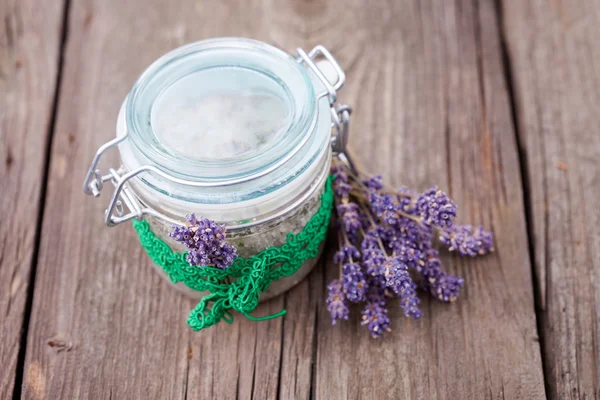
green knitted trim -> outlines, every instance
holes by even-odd
[[[333,192],[331,186],[332,177],[329,177],[322,195],[320,208],[311,218],[301,232],[296,235],[292,233],[287,234],[286,243],[279,247],[270,247],[246,259],[238,257],[231,266],[224,270],[208,266],[203,267],[191,266],[186,260],[186,253],[176,253],[163,241],[153,234],[148,223],[143,220],[134,220],[133,225],[137,232],[141,244],[146,250],[152,261],[163,269],[173,283],[183,282],[187,286],[196,291],[206,291],[210,293],[202,298],[190,314],[187,323],[195,332],[218,323],[222,319],[228,323],[233,323],[233,316],[230,310],[237,311],[250,319],[259,321],[278,317],[284,315],[286,310],[270,316],[256,318],[249,315],[257,307],[260,295],[274,280],[293,275],[306,260],[317,257],[321,243],[325,240],[333,205]]]

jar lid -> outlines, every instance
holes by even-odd
[[[122,108],[117,128],[117,136],[127,134],[129,139],[119,145],[123,164],[129,172],[144,165],[152,165],[174,177],[192,182],[200,182],[200,186],[180,185],[151,172],[137,177],[149,188],[173,199],[202,204],[223,204],[244,201],[263,196],[288,184],[299,176],[328,148],[331,122],[327,98],[317,98],[324,88],[313,73],[285,52],[261,42],[237,38],[219,38],[193,43],[169,52],[150,65],[135,83]]]

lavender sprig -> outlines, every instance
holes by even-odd
[[[190,265],[197,266],[213,266],[221,269],[225,269],[232,264],[237,256],[237,252],[235,247],[226,242],[226,229],[224,225],[220,225],[213,221],[206,218],[198,218],[193,214],[185,216],[187,221],[185,226],[174,226],[173,231],[169,233],[170,237],[186,246],[188,250],[187,260]]]
[[[352,237],[356,236],[360,228],[362,227],[361,218],[359,214],[359,208],[357,204],[350,202],[342,202],[336,206],[338,215],[341,220],[344,229],[347,234]]]
[[[351,244],[346,244],[341,247],[341,249],[335,253],[333,258],[334,262],[338,264],[342,264],[348,262],[352,262],[353,259],[359,259],[361,255],[357,248]]]
[[[328,296],[326,300],[327,304],[327,308],[330,313],[332,320],[332,324],[335,325],[338,319],[348,319],[349,311],[348,305],[346,300],[346,296],[342,288],[342,283],[338,280],[334,280],[327,286],[328,292]]]
[[[441,269],[441,262],[439,259],[439,251],[432,249],[427,252],[425,264],[421,271],[421,274],[423,278],[423,287],[430,292],[433,297],[443,302],[454,302],[458,296],[464,282],[463,278],[462,278],[449,274]]]
[[[361,313],[362,317],[361,325],[366,325],[373,338],[378,338],[382,336],[383,332],[390,330],[390,320],[387,314],[388,310],[384,307],[377,303],[367,302]]]
[[[417,296],[416,290],[416,286],[411,277],[406,264],[399,259],[399,257],[392,257],[386,262],[387,270],[390,271],[386,273],[387,283],[400,298],[400,304],[404,311],[404,315],[407,317],[412,317],[416,320],[422,316],[422,313],[418,307],[420,300]]]
[[[348,300],[355,303],[364,301],[366,297],[367,284],[362,270],[360,265],[356,263],[345,263],[342,268],[342,286]]]
[[[474,228],[470,225],[455,225],[450,228],[442,231],[440,237],[440,241],[448,246],[449,251],[458,251],[461,255],[474,257],[480,255],[485,255],[493,251],[493,233],[486,231],[481,227]]]
[[[445,193],[434,186],[420,195],[417,200],[417,209],[423,220],[423,223],[430,226],[433,225],[443,228],[448,228],[452,226],[454,218],[456,217],[456,205],[448,197]]]

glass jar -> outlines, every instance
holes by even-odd
[[[185,252],[185,247],[168,236],[174,225],[184,225],[186,214],[194,213],[226,225],[228,241],[236,246],[240,257],[247,258],[267,248],[284,244],[288,233],[299,233],[320,207],[320,198],[328,177],[332,153],[341,151],[346,141],[349,106],[335,106],[336,92],[344,83],[344,73],[329,52],[320,45],[308,53],[298,48],[296,58],[272,46],[253,40],[237,38],[224,38],[196,42],[171,51],[150,65],[134,85],[121,107],[117,123],[117,137],[99,148],[84,182],[84,192],[98,196],[105,182],[112,182],[115,188],[105,215],[105,223],[110,226],[133,219],[145,219],[150,225],[153,233],[177,252]],[[259,299],[264,300],[284,292],[304,278],[317,262],[310,258],[292,275],[273,282]],[[103,153],[114,146],[119,149],[121,166],[102,174],[97,165]],[[179,282],[175,287],[196,298],[204,296]],[[167,277],[161,268],[156,267],[162,276]]]

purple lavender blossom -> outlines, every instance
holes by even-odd
[[[414,214],[414,206],[412,202],[413,192],[401,187],[396,195],[380,193],[374,189],[369,192],[369,199],[370,207],[374,214],[382,218],[383,221],[389,225],[393,226],[399,223],[400,220],[404,218],[406,214]]]
[[[372,190],[369,194],[369,205],[372,211],[376,216],[381,217],[385,214],[384,213],[390,217],[390,213],[395,214],[396,210],[394,201],[392,196],[387,194],[382,194]]]
[[[359,264],[355,263],[347,263],[342,266],[342,286],[348,300],[355,303],[364,301],[366,297],[367,285],[363,272]]]
[[[332,173],[334,177],[333,183],[333,187],[335,195],[340,198],[348,198],[352,187],[349,183],[347,171],[343,166],[340,165],[332,167]]]
[[[361,245],[362,257],[363,264],[366,268],[366,274],[372,276],[383,275],[383,264],[386,257],[384,251],[380,248],[378,233],[378,229],[370,229],[363,238]]]
[[[383,251],[378,248],[367,248],[363,250],[362,261],[363,259],[363,265],[365,266],[367,275],[374,276],[383,275],[384,271],[383,266],[385,259],[385,255]]]
[[[452,226],[454,218],[456,217],[456,205],[448,197],[445,193],[435,186],[418,196],[416,207],[424,223],[429,226],[434,225],[443,228],[448,228]]]
[[[172,232],[168,235],[177,241],[185,245],[188,249],[187,261],[190,265],[197,266],[213,266],[221,269],[225,269],[232,264],[237,256],[236,248],[226,242],[226,229],[224,225],[220,225],[213,221],[206,218],[197,218],[194,214],[186,215],[187,222],[185,226],[174,226]]]
[[[381,212],[380,216],[383,222],[385,222],[389,226],[394,227],[400,223],[403,218],[400,212],[402,212],[400,204],[395,204],[390,206]]]
[[[365,180],[363,180],[363,184],[370,190],[375,190],[373,191],[381,190],[383,187],[383,179],[381,175],[375,175]]]
[[[445,273],[439,277],[435,283],[431,284],[431,294],[435,297],[440,301],[445,302],[454,302],[457,298],[464,283],[464,279],[460,277],[447,273]]]
[[[334,182],[334,194],[340,198],[348,198],[349,194],[353,187],[349,184],[344,182]]]
[[[430,227],[419,223],[411,219],[405,217],[400,220],[397,228],[398,232],[398,236],[404,239],[414,243],[418,242],[431,241],[431,233],[432,231]]]
[[[441,269],[441,263],[439,259],[439,251],[431,249],[427,252],[425,264],[421,272],[423,279],[423,287],[430,292],[433,297],[443,302],[452,302],[456,300],[464,283],[464,279],[450,274]]]
[[[362,226],[361,218],[359,212],[359,206],[355,203],[350,202],[344,203],[344,202],[337,205],[337,212],[342,222],[342,224],[346,233],[353,237],[356,235]]]
[[[415,202],[413,202],[413,198],[415,198],[416,194],[414,191],[402,186],[398,189],[397,193],[398,193],[397,199],[399,204],[399,209],[405,213],[410,214],[416,214],[415,209]]]
[[[470,225],[453,225],[453,226],[441,232],[440,241],[447,245],[450,251],[458,251],[461,255],[473,257],[479,255],[485,255],[493,251],[493,233],[486,231],[481,226],[474,228]]]
[[[378,338],[382,336],[383,332],[390,331],[390,320],[387,314],[387,309],[381,305],[377,303],[371,303],[369,302],[363,309],[361,313],[362,317],[361,325],[366,325],[370,332],[373,338]]]
[[[351,244],[347,244],[342,246],[342,248],[334,254],[333,261],[338,264],[349,262],[353,260],[358,260],[361,255],[357,248]]]
[[[341,164],[339,164],[331,167],[331,173],[334,178],[334,181],[341,181],[347,183],[348,183],[348,171],[346,166]]]
[[[413,247],[415,244],[408,241],[399,241],[394,248],[394,252],[401,263],[405,265],[409,268],[417,268],[421,259],[421,253],[418,248]]]
[[[335,325],[338,319],[348,320],[349,310],[345,295],[342,287],[342,283],[338,280],[334,280],[327,286],[328,292],[328,296],[326,300],[327,308],[331,315],[332,320],[332,324]]]
[[[390,271],[386,275],[387,283],[400,298],[400,304],[404,311],[404,315],[407,317],[411,317],[416,320],[423,315],[418,306],[421,300],[417,297],[416,288],[416,284],[413,282],[406,265],[396,257],[390,257],[386,262],[386,271]]]
[[[385,277],[382,275],[375,275],[373,276],[368,276],[367,279],[368,288],[366,297],[366,301],[370,303],[378,304],[382,306],[386,305],[391,294],[387,288],[387,283]]]
[[[364,236],[361,244],[361,248],[363,252],[363,253],[368,249],[379,249],[379,233],[377,229],[377,227],[371,229],[369,229]]]

